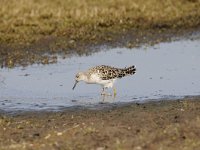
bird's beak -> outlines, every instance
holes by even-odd
[[[77,80],[76,80],[74,85],[72,89],[74,90],[78,82]]]

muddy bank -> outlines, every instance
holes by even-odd
[[[101,1],[61,1],[37,0],[39,1],[22,1],[24,0],[16,1],[12,0],[11,2],[1,1],[0,16],[1,16],[0,25],[0,63],[2,67],[13,67],[17,65],[25,65],[37,62],[45,64],[56,62],[56,56],[50,56],[46,54],[79,54],[79,55],[91,53],[96,46],[103,44],[116,47],[118,42],[123,43],[122,46],[135,47],[142,43],[148,43],[149,39],[154,39],[153,43],[165,40],[169,37],[176,36],[180,33],[187,32],[187,30],[194,31],[196,27],[199,27],[200,22],[200,2],[196,0],[162,1],[153,0],[149,1],[139,0],[132,1],[128,0],[122,1],[121,0],[105,2]]]
[[[25,66],[30,65],[36,63],[43,64],[47,64],[56,63],[58,54],[63,56],[63,58],[69,57],[73,55],[79,55],[77,56],[88,55],[100,51],[102,45],[111,48],[119,47],[123,47],[132,48],[139,47],[144,44],[149,45],[154,45],[163,42],[171,41],[177,39],[185,38],[189,38],[193,34],[199,33],[200,29],[198,26],[194,28],[190,28],[184,29],[185,28],[175,29],[129,29],[122,31],[118,29],[111,29],[114,31],[104,31],[96,33],[96,31],[94,31],[98,38],[92,39],[87,39],[93,36],[89,35],[88,37],[85,34],[84,39],[79,38],[75,39],[71,39],[67,36],[51,36],[44,38],[42,38],[36,42],[28,45],[27,46],[18,44],[13,46],[5,44],[0,44],[0,57],[1,55],[0,64],[1,68],[5,67],[12,68],[18,66]]]
[[[99,110],[77,109],[65,110],[61,112],[33,112],[10,115],[1,113],[0,118],[0,148],[3,149],[78,149],[197,149],[200,145],[199,139],[200,137],[200,101],[199,97],[188,97],[183,100],[171,101],[166,101],[142,103],[134,103],[119,107],[118,106],[114,106],[108,109]]]

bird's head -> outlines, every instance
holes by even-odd
[[[85,76],[84,72],[80,72],[76,74],[75,79],[75,83],[72,89],[74,90],[76,86],[79,81],[84,81],[86,78],[86,74]]]

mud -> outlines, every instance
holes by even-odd
[[[0,120],[0,148],[5,150],[10,149],[88,149],[136,149],[134,150],[143,149],[198,149],[200,145],[199,139],[200,137],[200,101],[199,97],[188,97],[182,100],[171,101],[163,100],[158,102],[138,103],[131,103],[118,106],[111,106],[108,108],[97,110],[93,110],[82,108],[75,108],[64,110],[61,112],[48,112],[44,111],[12,114],[5,114],[1,111]]]

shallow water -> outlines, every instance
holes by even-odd
[[[150,99],[159,100],[163,98],[169,99],[172,98],[174,99],[190,95],[200,95],[200,38],[195,40],[184,40],[168,43],[163,43],[150,47],[143,47],[135,49],[117,48],[106,51],[102,51],[89,56],[84,56],[80,57],[76,56],[65,59],[59,59],[57,64],[45,65],[33,65],[25,68],[19,67],[12,69],[0,69],[0,109],[5,111],[28,110],[41,110],[45,109],[56,110],[67,107],[74,106],[92,106],[104,102],[113,103],[139,101],[144,102]],[[101,88],[99,85],[90,85],[83,83],[78,84],[74,91],[72,89],[76,72],[87,69],[90,67],[103,64],[118,67],[126,67],[131,65],[135,65],[137,69],[136,75],[126,77],[117,81],[116,85],[117,91],[117,95],[115,98],[111,97],[104,97],[100,96]]]

